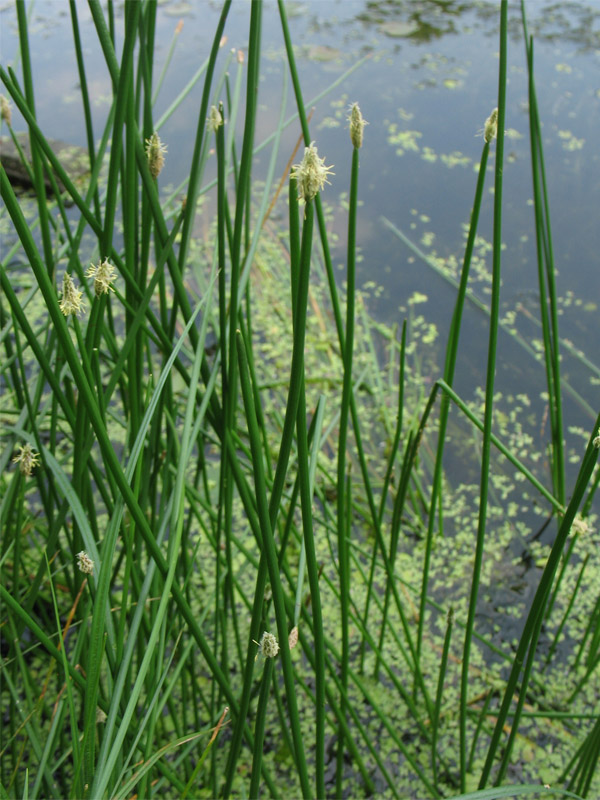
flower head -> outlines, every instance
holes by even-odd
[[[145,140],[146,146],[146,152],[150,173],[155,180],[159,175],[164,165],[164,155],[167,151],[167,146],[162,143],[158,134],[154,132],[151,137]]]
[[[306,147],[302,163],[292,166],[292,175],[296,180],[298,184],[298,196],[306,201],[312,200],[328,181],[327,178],[330,174],[334,174],[331,170],[331,166],[325,166],[325,159],[319,158],[315,144],[311,143],[310,147]]]
[[[11,106],[9,101],[4,95],[0,95],[0,117],[10,128],[12,120],[12,113]]]
[[[84,304],[81,299],[83,292],[75,288],[75,285],[69,273],[65,273],[63,277],[62,296],[59,306],[62,313],[66,316],[70,314],[77,314],[84,309]]]
[[[20,472],[25,476],[30,476],[34,467],[40,465],[39,454],[34,451],[28,443],[24,445],[19,446],[20,451],[18,455],[13,458],[13,463],[18,463]]]
[[[589,526],[587,521],[579,514],[578,514],[573,521],[570,531],[570,536],[582,535],[586,535],[589,531]]]
[[[207,126],[209,131],[216,133],[218,128],[223,124],[223,119],[221,114],[216,105],[212,105],[209,115],[207,119]]]
[[[108,295],[109,291],[114,291],[112,284],[117,275],[115,267],[106,259],[95,265],[90,265],[86,273],[86,277],[94,277],[94,288],[96,297],[100,297],[103,293]]]
[[[274,658],[279,653],[279,645],[275,636],[272,634],[265,631],[259,644],[260,654],[267,658]]]
[[[76,555],[79,570],[86,574],[93,574],[94,567],[94,563],[85,551],[81,551]]]
[[[358,149],[362,146],[363,140],[363,129],[368,123],[363,117],[359,107],[358,103],[353,103],[350,108],[350,114],[348,118],[349,123],[350,137],[354,148]]]
[[[497,133],[498,109],[494,108],[490,115],[486,120],[484,126],[484,139],[486,143],[489,143],[492,139],[496,137]]]

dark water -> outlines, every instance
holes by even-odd
[[[402,322],[415,292],[428,300],[412,307],[437,325],[438,360],[442,355],[456,291],[421,260],[382,223],[383,215],[425,252],[460,266],[483,140],[479,132],[497,100],[499,3],[492,1],[472,2],[333,0],[286,3],[305,100],[309,101],[364,56],[368,59],[314,108],[311,134],[335,174],[322,197],[335,214],[330,228],[340,236],[333,253],[336,263],[343,264],[346,219],[341,203],[348,190],[351,149],[346,126],[347,105],[357,100],[369,124],[361,153],[358,284],[379,286],[368,301],[369,311],[384,322]],[[561,335],[595,364],[600,290],[598,212],[600,205],[600,2],[556,3],[532,0],[526,4],[530,31],[535,37],[535,70],[547,168],[558,292],[563,300]],[[527,79],[519,3],[509,3],[510,30],[504,180],[504,242],[502,310],[516,312],[516,328],[529,341],[540,334],[528,315],[539,316],[527,111]],[[37,115],[47,136],[84,145],[84,134],[68,4],[59,0],[28,3]],[[155,78],[159,75],[179,21],[183,23],[171,64],[154,107],[157,121],[207,57],[221,6],[220,2],[159,2]],[[276,3],[267,1],[263,17],[263,52],[257,142],[270,135],[278,119],[283,73],[284,49]],[[160,185],[178,186],[188,175],[202,88],[200,81],[159,130],[170,151]],[[474,385],[483,383],[487,345],[487,320],[478,310],[466,308],[456,386],[460,395],[472,397]],[[87,6],[78,2],[96,137],[100,136],[111,98],[111,85]],[[504,393],[527,391],[535,404],[544,384],[543,370],[508,336],[500,336],[498,390]],[[598,373],[565,352],[562,370],[583,400],[566,398],[565,425],[588,427],[598,403]],[[232,84],[239,68],[230,51],[246,48],[249,1],[233,0],[221,60],[229,59]],[[18,44],[13,3],[4,3],[0,14],[3,62],[12,65]],[[491,242],[493,152],[478,232]],[[281,174],[299,136],[297,122],[283,133],[277,169]],[[492,257],[488,254],[472,290],[485,302]],[[256,159],[257,178],[269,157],[268,149]],[[295,110],[292,90],[287,94],[290,114]]]
[[[468,220],[483,139],[476,136],[497,99],[498,2],[373,2],[350,0],[310,0],[286,4],[306,101],[366,54],[369,59],[315,108],[311,131],[320,151],[337,172],[322,198],[335,206],[348,188],[350,147],[344,120],[349,102],[358,101],[369,124],[361,157],[361,210],[358,242],[364,257],[358,281],[374,280],[384,288],[371,310],[385,321],[393,321],[414,290],[428,295],[427,312],[444,332],[455,292],[418,260],[380,222],[383,214],[428,253],[462,259],[463,226]],[[600,2],[553,3],[533,0],[527,4],[530,31],[535,37],[538,104],[543,122],[559,293],[597,307],[600,287],[598,216],[600,197],[598,131],[600,127]],[[505,181],[503,299],[507,307],[522,299],[535,310],[537,288],[527,118],[527,83],[519,5],[511,2]],[[83,144],[84,136],[68,5],[60,0],[31,2],[30,29],[38,119],[48,136]],[[172,62],[155,106],[157,120],[206,57],[221,6],[218,2],[160,2],[155,75],[159,74],[178,22],[183,22]],[[264,16],[262,76],[258,141],[271,132],[277,118],[282,78],[283,44],[276,4],[266,3]],[[170,148],[163,182],[177,185],[188,173],[202,85],[198,84],[159,132]],[[88,79],[93,99],[96,132],[99,137],[112,90],[87,7],[79,1]],[[561,322],[563,335],[592,357],[597,314],[565,313]],[[247,43],[249,2],[235,0],[228,21],[222,58]],[[13,64],[17,40],[12,2],[1,7],[3,63]],[[481,235],[491,241],[492,192],[487,192],[480,225]],[[299,134],[295,124],[283,136],[280,158],[282,170]],[[474,361],[484,356],[476,342],[464,343]],[[339,213],[332,227],[344,238],[345,218]],[[229,69],[233,80],[237,67],[234,61]],[[287,102],[293,112],[292,91]]]

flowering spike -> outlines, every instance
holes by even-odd
[[[218,129],[223,123],[223,119],[221,114],[217,106],[213,105],[211,107],[210,113],[207,119],[207,126],[209,131],[216,133]]]
[[[0,95],[0,118],[7,124],[9,128],[11,127],[12,117],[12,113],[11,106],[9,101],[4,95]]]
[[[62,298],[59,304],[60,309],[64,316],[72,314],[77,315],[79,312],[84,310],[85,305],[81,299],[83,292],[77,289],[69,273],[65,273],[63,277]]]
[[[259,651],[261,655],[266,658],[274,658],[278,653],[280,648],[276,638],[274,635],[265,631],[261,639],[260,643],[257,643],[260,649]]]
[[[484,126],[484,140],[488,143],[494,138],[496,137],[497,133],[498,109],[494,108],[490,115],[486,120]]]
[[[570,536],[584,535],[588,533],[590,529],[588,523],[581,515],[582,514],[577,514],[573,521],[570,531]]]
[[[28,477],[31,475],[33,468],[40,465],[39,454],[32,449],[29,443],[25,443],[27,444],[19,446],[20,452],[18,455],[13,458],[13,463],[18,463],[21,474]]]
[[[158,134],[154,132],[149,139],[145,139],[146,145],[146,154],[151,175],[155,179],[158,177],[164,165],[164,155],[167,151],[167,146],[162,143]]]
[[[112,284],[117,275],[115,268],[107,259],[99,262],[97,266],[91,264],[86,273],[86,277],[94,277],[94,289],[97,298],[103,294],[107,294],[111,291],[114,291]]]
[[[81,551],[76,555],[79,570],[86,574],[93,574],[94,567],[94,563],[87,553],[85,551]]]
[[[348,118],[349,123],[350,137],[354,148],[359,149],[363,143],[363,129],[368,123],[363,117],[359,107],[358,103],[353,103],[350,108],[350,114]]]
[[[330,174],[334,174],[331,170],[331,166],[325,166],[325,159],[320,158],[316,147],[313,142],[310,146],[305,148],[304,156],[302,162],[292,167],[292,176],[297,180],[299,197],[306,201],[313,200],[318,191],[322,190],[325,184],[330,182],[326,179]]]

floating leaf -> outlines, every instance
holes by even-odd
[[[418,24],[399,21],[389,21],[380,25],[379,30],[384,34],[392,38],[401,38],[410,36],[414,34],[418,31]]]
[[[311,45],[307,51],[307,56],[310,60],[318,62],[328,62],[336,60],[341,57],[341,51],[337,48],[325,45]]]

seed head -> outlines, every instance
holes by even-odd
[[[102,294],[106,294],[114,290],[111,284],[118,275],[113,265],[106,259],[95,265],[90,265],[86,273],[86,277],[94,277],[94,288],[96,297],[100,297]]]
[[[154,132],[149,139],[145,139],[146,145],[146,154],[151,175],[155,179],[158,177],[164,165],[164,155],[167,151],[167,146],[162,143],[158,134]]]
[[[276,637],[272,634],[265,631],[259,644],[260,652],[265,658],[274,658],[279,653],[279,646]]]
[[[353,103],[350,108],[350,114],[348,118],[349,123],[350,137],[354,148],[358,149],[362,146],[363,140],[363,129],[368,123],[363,117],[359,107],[358,103]]]
[[[497,133],[498,109],[494,108],[490,115],[486,120],[484,126],[484,140],[488,143],[494,138],[496,137]]]
[[[297,625],[290,631],[288,638],[288,642],[290,650],[291,650],[296,646],[298,642],[298,638],[299,634]]]
[[[305,148],[304,156],[302,162],[292,167],[292,176],[297,180],[299,197],[307,201],[314,199],[318,191],[322,190],[325,184],[330,182],[326,178],[331,174],[335,174],[330,170],[333,165],[329,166],[325,166],[325,159],[320,158],[315,145],[312,142],[310,146]]]
[[[86,574],[93,574],[94,567],[94,563],[85,551],[81,551],[76,555],[79,570]]]
[[[11,128],[12,117],[12,113],[11,106],[9,101],[4,95],[0,95],[0,118]]]
[[[18,463],[21,474],[28,477],[31,475],[33,468],[40,465],[39,454],[34,451],[28,443],[24,445],[19,446],[20,451],[18,455],[13,458],[13,463]]]
[[[582,535],[586,535],[589,531],[589,526],[587,521],[579,514],[578,514],[573,521],[570,531],[570,536]]]
[[[223,124],[223,119],[221,114],[217,106],[213,105],[211,107],[210,113],[207,119],[207,126],[209,131],[216,133],[218,128]]]
[[[597,434],[594,438],[592,442],[594,447],[598,449],[599,447],[600,449],[600,429],[599,427]]]
[[[77,289],[69,273],[65,273],[63,277],[62,296],[59,306],[62,313],[66,316],[73,314],[77,315],[81,311],[83,311],[85,305],[81,299],[83,292]]]

